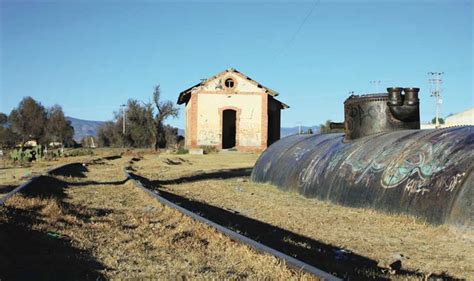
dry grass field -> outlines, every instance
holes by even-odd
[[[272,256],[260,254],[246,246],[236,243],[212,229],[158,203],[126,180],[121,168],[134,156],[126,153],[121,159],[93,161],[86,165],[78,165],[65,172],[68,176],[43,176],[23,193],[10,198],[0,210],[0,280],[71,280],[136,279],[195,279],[208,280],[235,279],[312,280],[313,276],[292,270]]]
[[[314,199],[308,199],[296,194],[279,191],[276,187],[263,184],[256,184],[249,181],[251,168],[258,157],[258,154],[228,153],[204,155],[145,155],[144,159],[135,163],[133,167],[137,173],[148,180],[148,185],[160,190],[162,195],[223,224],[231,220],[239,222],[232,227],[264,242],[281,247],[294,255],[311,260],[321,259],[322,269],[330,272],[334,268],[334,264],[324,264],[325,253],[332,251],[339,255],[341,264],[346,258],[349,265],[364,267],[370,277],[370,271],[377,272],[399,259],[402,263],[401,275],[387,277],[392,279],[458,278],[471,280],[474,275],[474,233],[462,231],[446,226],[433,226],[411,217],[385,214],[372,210],[341,207]],[[332,246],[345,249],[338,253]]]
[[[232,152],[204,155],[149,154],[142,151],[98,150],[95,155],[66,158],[51,162],[38,162],[26,168],[3,162],[1,185],[15,186],[26,180],[21,169],[29,169],[30,175],[41,174],[53,167],[72,162],[89,162],[53,176],[44,176],[24,192],[9,199],[0,211],[0,280],[101,279],[149,278],[174,279],[313,279],[313,277],[290,269],[272,256],[260,254],[249,248],[232,241],[214,230],[158,203],[126,180],[121,168],[131,164],[134,171],[148,187],[158,189],[162,196],[225,226],[325,270],[353,280],[372,278],[379,279],[411,280],[460,278],[470,280],[474,274],[474,233],[443,226],[433,226],[406,216],[384,214],[371,210],[341,207],[314,199],[307,199],[297,194],[280,191],[274,186],[249,182],[249,173],[259,154]],[[401,260],[402,268],[395,275],[388,265],[397,260]],[[119,153],[124,156],[94,161],[90,160]]]
[[[0,159],[0,198],[20,184],[35,176],[44,174],[49,170],[62,165],[70,163],[86,161],[93,158],[104,157],[121,153],[122,149],[95,149],[92,155],[85,155],[70,157],[61,157],[57,159],[49,161],[43,160],[30,163],[21,164],[16,162],[11,161],[7,155]],[[65,153],[69,153],[72,151],[81,151],[77,149],[68,149]]]

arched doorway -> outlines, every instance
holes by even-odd
[[[225,149],[235,147],[236,143],[236,111],[231,109],[228,109],[223,111],[222,121],[222,148]]]

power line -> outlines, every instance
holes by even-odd
[[[320,0],[316,0],[310,10],[301,23],[293,34],[290,40],[276,55],[274,60],[275,60],[291,45],[296,38],[299,33],[304,25],[311,15],[320,2]]]

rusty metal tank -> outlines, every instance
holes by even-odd
[[[474,158],[474,127],[469,126],[424,130],[419,130],[419,112],[417,95],[406,96],[414,88],[409,88],[399,98],[400,88],[388,88],[389,93],[366,96],[351,96],[345,103],[345,133],[288,136],[271,145],[258,159],[252,172],[251,179],[255,182],[265,182],[273,184],[284,190],[297,192],[307,197],[314,197],[346,206],[372,208],[390,213],[402,213],[415,216],[436,224],[447,223],[469,228],[474,228],[473,188],[474,176],[473,170]],[[396,89],[397,93],[390,94],[391,89]]]

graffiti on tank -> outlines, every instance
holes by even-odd
[[[364,144],[354,149],[347,146],[348,149],[340,149],[338,153],[332,157],[331,161],[328,163],[326,171],[337,168],[339,162],[341,168],[346,167],[346,171],[350,173],[348,178],[353,184],[368,183],[370,182],[381,173],[380,180],[381,186],[387,189],[401,187],[411,194],[416,193],[424,194],[430,190],[426,186],[431,186],[433,177],[443,172],[443,170],[451,170],[455,172],[457,164],[472,156],[472,150],[464,151],[460,151],[458,145],[469,143],[469,140],[457,137],[453,137],[452,141],[438,142],[435,137],[433,142],[419,142],[409,143],[405,142],[387,143],[380,143],[375,139],[369,140]],[[452,191],[463,182],[464,173],[457,173],[453,176],[449,176],[449,180],[444,176],[446,184],[445,191]],[[440,138],[450,139],[450,134],[444,134],[437,136]],[[315,158],[309,166],[317,166],[319,159]],[[407,145],[414,146],[417,148],[410,150],[405,149]],[[373,148],[369,153],[365,148],[369,146]]]
[[[364,121],[368,118],[370,123],[373,119],[377,119],[377,118],[381,112],[381,106],[378,104],[374,104],[365,109],[359,104],[360,105],[350,107],[348,110],[347,115],[350,118],[346,118],[347,122],[348,130],[352,131],[354,127],[354,122],[358,122],[360,127],[362,125]]]
[[[321,154],[311,159],[307,166],[300,171],[298,178],[298,186],[304,190],[310,187],[307,183],[311,183],[313,178],[318,185],[321,180],[327,176],[327,173],[331,173],[332,170],[330,168],[326,169],[321,169],[317,167],[325,167],[326,165],[330,166],[332,161],[337,157],[341,155],[337,153],[337,148],[342,146],[342,142],[331,142],[332,138],[327,136],[321,137],[322,139],[321,141],[314,144],[316,146],[321,150],[327,151],[326,155]],[[299,158],[295,158],[299,161],[301,157],[305,157],[306,151],[304,155],[299,155]],[[310,148],[307,152],[311,152]]]
[[[421,193],[421,195],[424,195],[424,193],[429,191],[429,189],[421,187],[425,185],[426,179],[408,179],[406,184],[405,187],[405,192],[406,190],[409,194],[416,193]]]
[[[392,188],[400,186],[403,182],[407,182],[405,188],[413,192],[426,192],[425,187],[429,185],[430,180],[432,176],[442,171],[459,163],[462,159],[468,157],[469,153],[455,153],[456,146],[450,145],[449,141],[441,144],[439,142],[435,143],[426,143],[418,147],[414,155],[409,155],[408,152],[399,151],[400,157],[388,164],[382,175],[381,183],[384,188]],[[449,189],[453,190],[462,177],[456,177],[448,183]],[[407,179],[411,179],[409,184]]]
[[[452,192],[458,184],[462,182],[462,180],[466,173],[464,171],[463,173],[459,173],[452,177],[452,179],[448,182],[450,183],[446,183],[445,190],[449,192]]]
[[[353,177],[354,183],[367,182],[378,173],[384,169],[388,163],[390,158],[389,155],[393,154],[393,149],[390,149],[390,146],[386,146],[375,143],[373,146],[373,150],[369,153],[364,149],[364,145],[359,146],[346,156],[344,161],[342,162],[341,167],[348,167]]]

